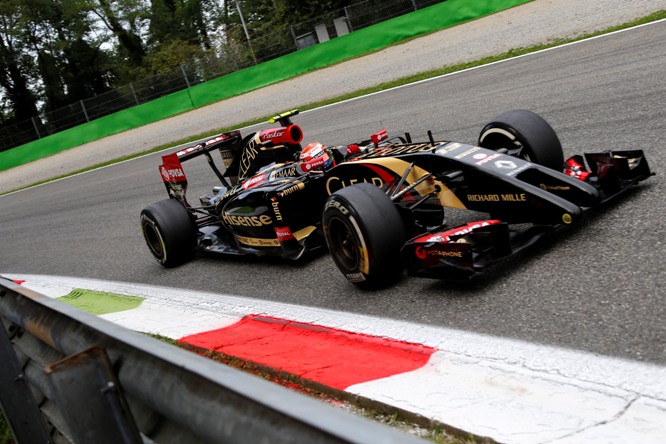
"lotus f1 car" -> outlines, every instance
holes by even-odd
[[[303,130],[291,121],[297,110],[270,119],[280,125],[242,137],[239,131],[228,132],[187,149],[163,156],[159,169],[170,198],[150,205],[141,212],[140,223],[146,243],[158,262],[169,268],[183,263],[199,252],[232,255],[276,255],[295,260],[326,245],[334,262],[349,282],[366,289],[383,287],[395,281],[405,268],[410,275],[466,281],[500,261],[509,259],[549,235],[579,223],[587,211],[610,200],[652,175],[642,150],[589,153],[564,160],[560,141],[551,126],[541,116],[526,110],[510,111],[492,120],[481,131],[476,146],[447,140],[435,141],[429,131],[427,141],[414,143],[409,136],[389,138],[384,130],[373,135],[367,142],[330,148],[315,143],[302,150]],[[221,182],[193,206],[186,197],[188,183],[182,164],[197,156],[204,156]],[[447,223],[448,215],[472,214],[472,219],[453,224]],[[221,173],[211,156],[217,151],[226,167]]]

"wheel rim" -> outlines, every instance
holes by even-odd
[[[329,241],[334,259],[341,267],[350,272],[356,271],[359,266],[359,254],[356,239],[352,231],[342,219],[338,218],[332,218],[329,222]]]
[[[151,222],[144,219],[142,226],[145,240],[150,249],[154,256],[161,259],[164,255],[164,250],[163,241],[161,235]]]
[[[489,131],[482,137],[483,141],[482,146],[492,150],[496,150],[503,148],[510,150],[514,156],[530,162],[531,160],[528,150],[519,140],[509,133],[504,130],[498,129],[494,129]]]

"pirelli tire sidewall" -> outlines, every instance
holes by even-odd
[[[404,224],[398,210],[387,195],[374,185],[363,183],[344,188],[331,195],[325,204],[322,220],[325,235],[330,254],[337,266],[350,283],[364,289],[378,289],[388,286],[400,278],[403,267],[400,252],[406,238]]]
[[[140,215],[141,230],[149,250],[160,264],[166,267],[174,267],[182,264],[193,258],[196,252],[197,236],[197,226],[188,210],[177,199],[166,199],[150,205],[143,210]]]

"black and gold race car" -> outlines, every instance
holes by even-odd
[[[290,120],[299,112],[294,110],[269,120],[280,125],[244,136],[238,131],[226,132],[188,149],[165,155],[159,169],[170,198],[147,206],[140,214],[141,229],[150,250],[160,264],[170,268],[193,258],[197,252],[237,255],[276,255],[297,261],[309,252],[327,246],[333,260],[349,282],[366,289],[388,286],[406,269],[409,275],[466,281],[497,262],[514,256],[543,238],[580,222],[588,209],[599,206],[652,175],[642,150],[612,151],[574,156],[565,161],[560,141],[551,126],[537,114],[526,110],[515,110],[496,117],[481,130],[477,145],[434,140],[429,131],[426,142],[412,142],[410,135],[389,138],[384,130],[372,135],[369,141],[329,148],[314,142],[302,148],[303,131]],[[204,156],[221,182],[194,205],[186,198],[188,182],[181,164],[197,156]],[[223,172],[216,165],[211,153],[218,152],[224,165]]]

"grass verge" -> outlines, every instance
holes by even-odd
[[[656,21],[666,18],[666,10],[661,10],[647,16],[599,31],[570,38],[557,39],[543,44],[513,49],[498,55],[483,58],[475,61],[453,65],[449,65],[438,69],[427,71],[379,84],[373,87],[360,89],[350,93],[325,100],[308,103],[295,107],[302,111],[310,110],[374,93],[416,82],[477,67],[531,53],[594,37]],[[124,156],[42,181],[35,182],[27,186],[0,193],[0,196],[78,174],[167,149],[174,146],[187,143],[224,132],[265,122],[272,116],[263,116],[258,118],[238,124],[233,127],[225,127],[168,143],[160,145],[133,155]]]

